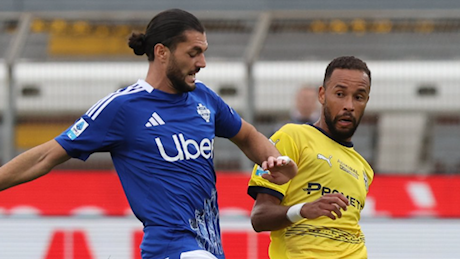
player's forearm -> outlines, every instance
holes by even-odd
[[[260,165],[264,161],[270,156],[277,157],[281,155],[274,145],[271,144],[266,137],[261,134],[262,133],[257,132],[253,137],[248,139],[247,147],[245,153],[249,159],[256,163]]]
[[[273,205],[269,205],[255,206],[251,213],[251,222],[253,227],[256,232],[267,231],[273,231],[282,229],[287,227],[293,224],[287,219],[286,214],[289,208],[290,207],[280,205],[276,205],[272,204]]]
[[[56,165],[65,161],[69,158],[65,152],[59,151],[59,148],[64,150],[53,140],[33,148],[19,155],[12,160],[1,167],[0,168],[0,190],[4,190],[13,186],[33,180],[49,172]]]
[[[243,121],[242,131],[236,137],[231,139],[243,152],[250,160],[260,165],[264,161],[270,156],[277,157],[281,155],[274,145],[270,143],[268,139],[262,134],[256,130],[253,126]]]

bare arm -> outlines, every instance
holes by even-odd
[[[242,125],[240,130],[237,135],[230,139],[234,143],[241,149],[248,158],[259,165],[265,170],[270,170],[271,174],[266,174],[262,176],[272,182],[279,184],[283,184],[287,182],[295,176],[297,172],[297,165],[292,161],[288,162],[283,159],[277,158],[281,155],[274,145],[262,134],[255,129],[256,128],[242,119]]]
[[[267,231],[272,231],[282,229],[292,224],[287,218],[286,214],[289,208],[288,206],[280,205],[281,201],[277,198],[269,194],[259,193],[254,204],[251,214],[251,221],[253,228],[256,232]]]
[[[237,135],[230,139],[233,142],[241,149],[250,160],[260,165],[270,156],[277,157],[281,155],[274,145],[262,134],[255,129],[256,128],[242,119],[242,125],[240,130]]]
[[[70,159],[70,157],[62,147],[54,139],[35,147],[19,155],[0,168],[0,191],[14,186],[23,183],[33,180],[46,174],[54,167]]]
[[[253,227],[256,232],[267,231],[275,231],[289,226],[293,224],[287,217],[286,215],[290,207],[286,206],[280,205],[281,201],[277,198],[268,194],[258,193],[254,206],[251,213],[251,222]],[[342,193],[335,193],[333,194],[327,194],[313,202],[306,203],[302,206],[300,214],[303,217],[309,219],[314,219],[325,215],[333,220],[342,216],[341,210],[346,211],[348,204],[347,198]]]

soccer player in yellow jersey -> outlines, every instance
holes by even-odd
[[[367,252],[363,233],[359,225],[360,213],[364,206],[369,187],[373,179],[373,170],[363,157],[354,150],[351,139],[362,118],[369,97],[371,81],[371,74],[365,62],[353,56],[345,56],[334,59],[327,66],[323,83],[319,88],[318,97],[322,107],[321,118],[313,124],[286,124],[273,135],[270,139],[283,156],[287,156],[298,165],[298,174],[283,184],[278,180],[279,185],[273,183],[273,177],[256,164],[249,183],[248,193],[256,200],[250,217],[255,232],[271,231],[271,243],[269,249],[269,258],[318,258],[327,259],[350,258],[367,258]]]

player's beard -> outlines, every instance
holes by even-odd
[[[326,124],[328,127],[330,133],[333,138],[339,141],[346,141],[350,139],[354,134],[361,120],[362,116],[361,116],[357,121],[355,117],[350,114],[346,115],[351,118],[352,122],[352,127],[346,130],[338,130],[336,127],[337,123],[340,119],[340,116],[335,116],[337,117],[333,118],[327,106],[327,101],[324,106],[323,112],[324,114]]]
[[[196,88],[195,84],[191,85],[187,84],[185,80],[185,79],[187,75],[184,75],[181,71],[174,56],[172,55],[170,59],[168,68],[167,69],[167,76],[171,83],[173,88],[179,92],[177,93],[183,93],[192,91]]]

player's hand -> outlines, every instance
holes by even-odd
[[[334,220],[338,217],[338,218],[342,218],[342,214],[341,210],[346,211],[349,204],[348,200],[343,194],[339,193],[335,193],[331,194],[327,194],[323,196],[315,201],[310,203],[306,203],[302,208],[300,214],[305,218],[309,219],[313,219],[317,218],[321,216],[326,216]],[[334,216],[333,211],[335,214]]]
[[[263,162],[261,166],[264,170],[268,170],[270,173],[262,175],[263,178],[273,183],[280,185],[286,183],[291,179],[297,174],[297,166],[294,161],[292,161],[289,157],[285,156],[274,157],[270,156],[267,160]]]

